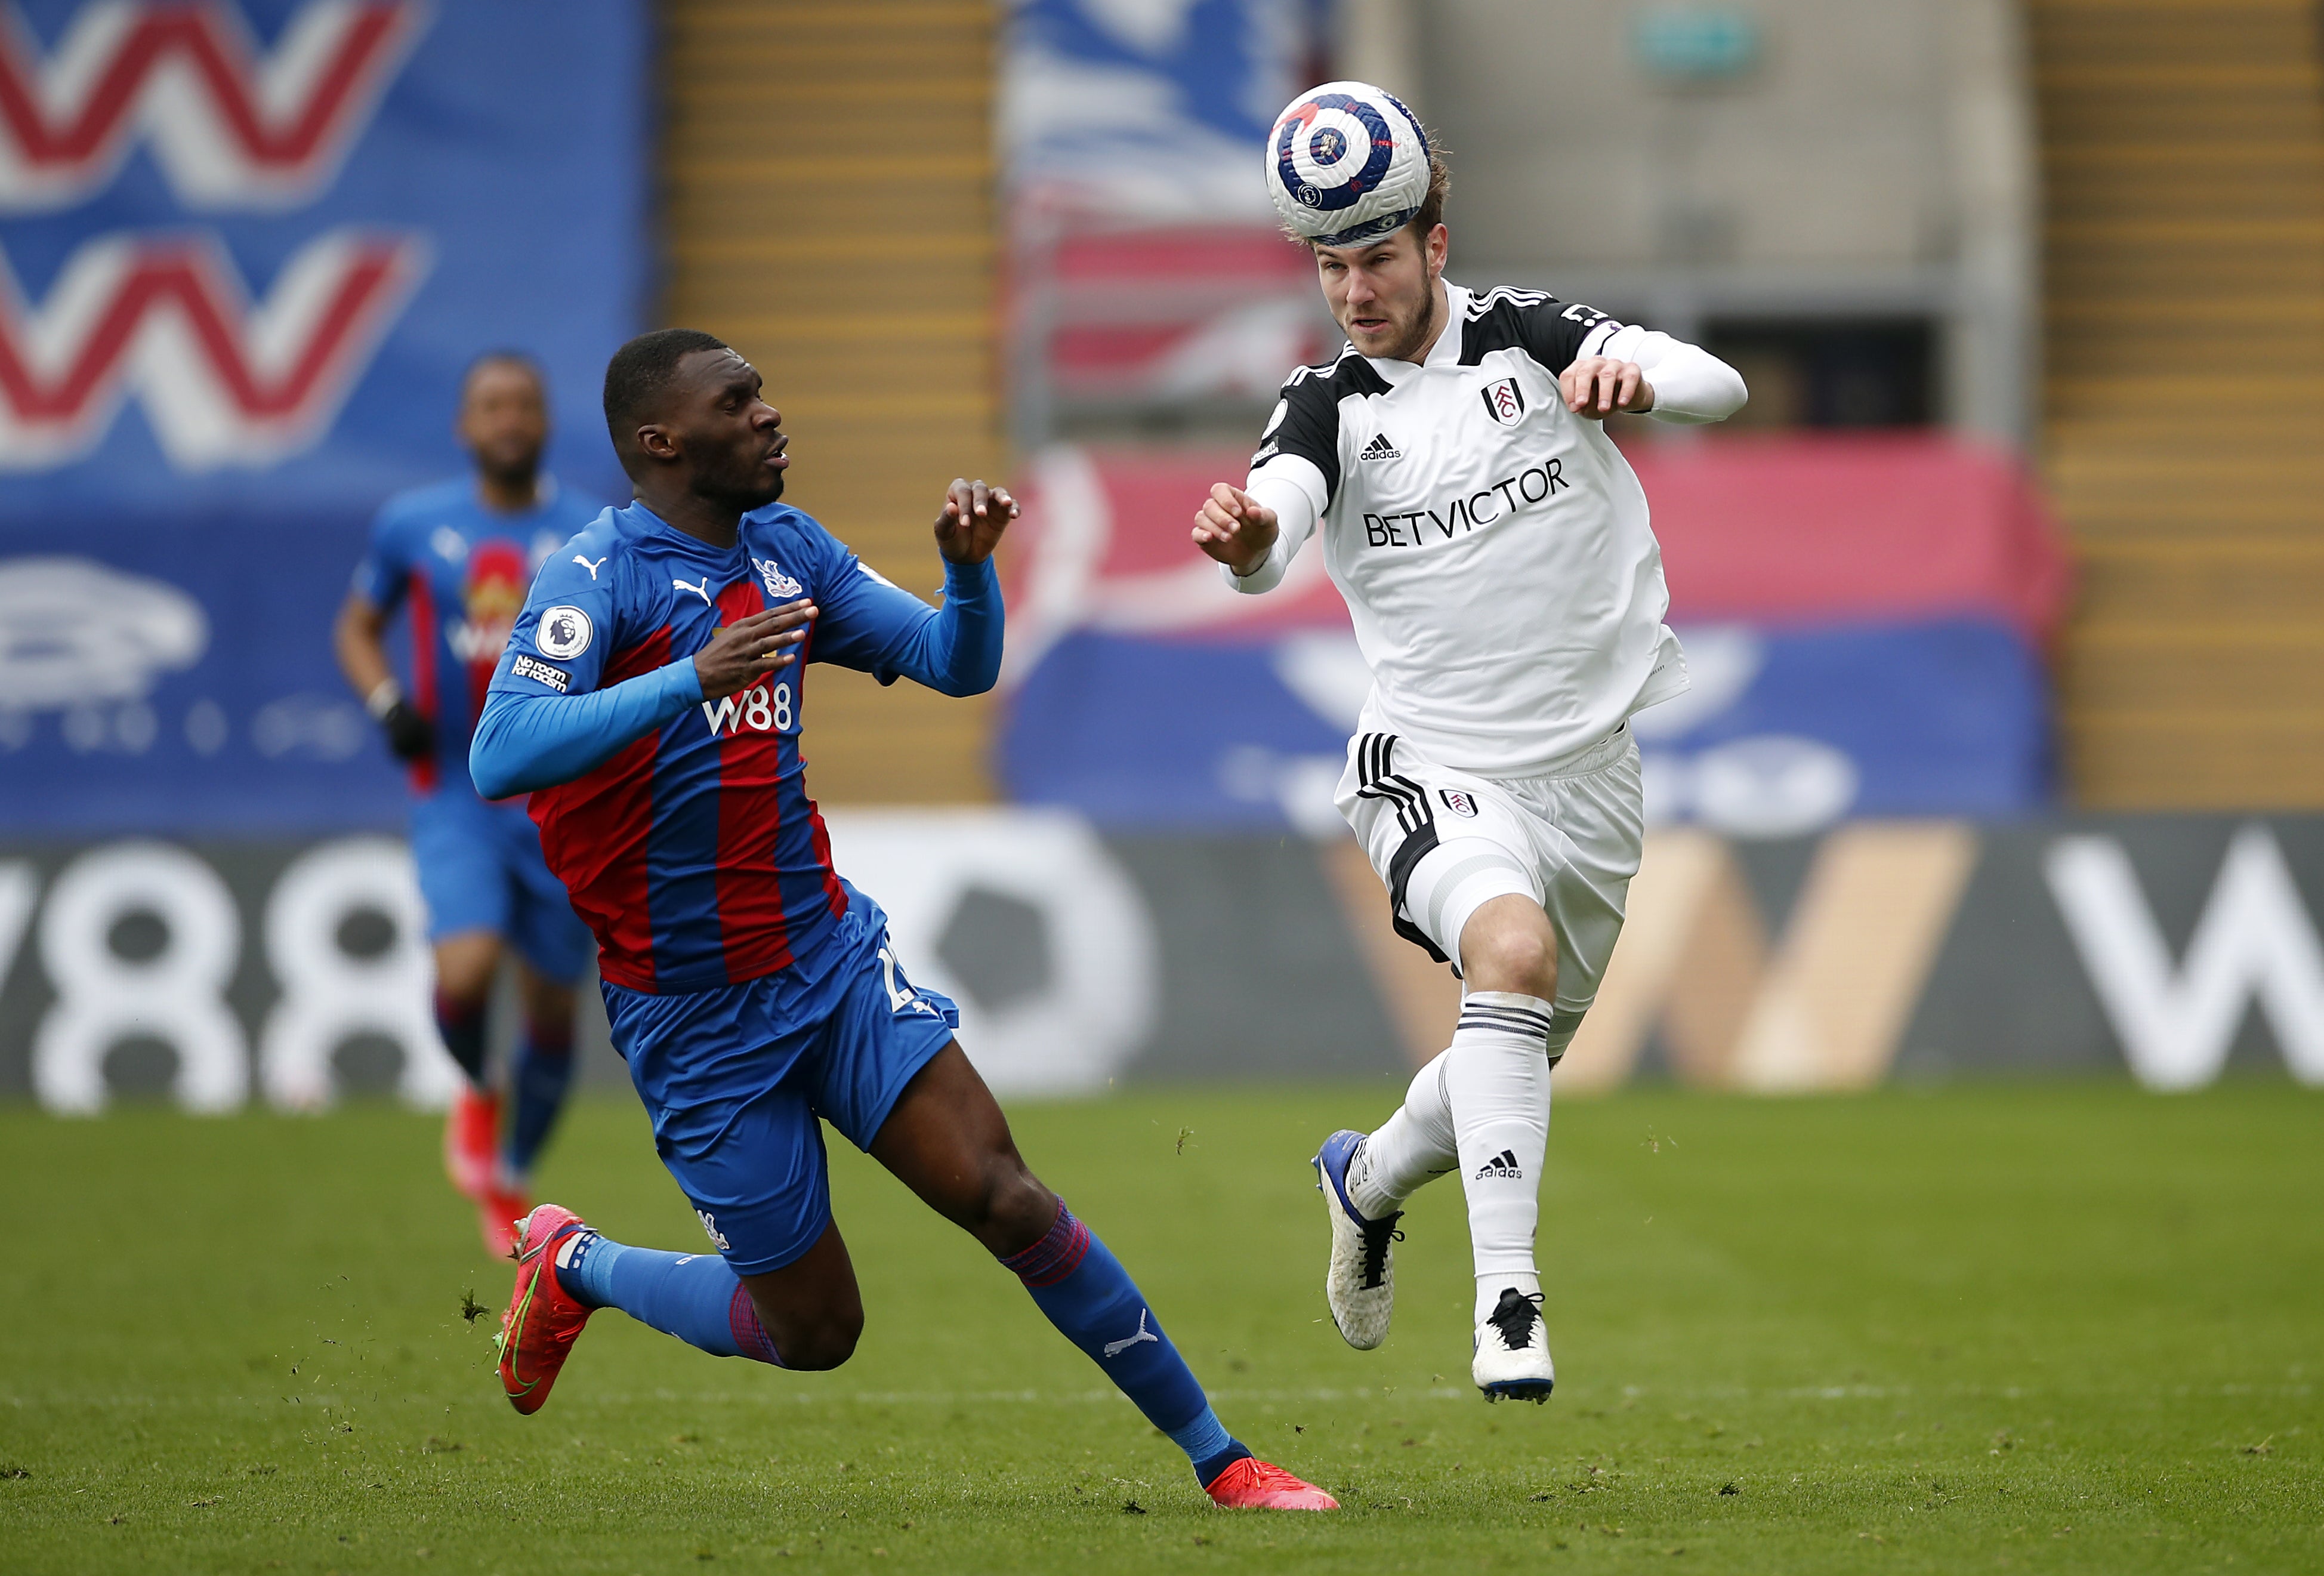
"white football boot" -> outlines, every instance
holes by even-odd
[[[1542,1294],[1525,1295],[1512,1287],[1502,1290],[1496,1309],[1477,1327],[1471,1378],[1489,1402],[1512,1397],[1545,1404],[1554,1387],[1554,1369],[1540,1310]]]
[[[1347,1343],[1359,1350],[1374,1350],[1383,1342],[1389,1328],[1394,1297],[1392,1243],[1403,1236],[1397,1229],[1401,1211],[1374,1221],[1360,1213],[1347,1194],[1347,1172],[1367,1135],[1344,1129],[1328,1138],[1313,1161],[1329,1215],[1332,1242],[1325,1290],[1333,1320]]]

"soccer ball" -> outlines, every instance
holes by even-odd
[[[1266,177],[1272,201],[1286,226],[1297,236],[1318,245],[1355,245],[1388,235],[1410,221],[1426,198],[1431,161],[1425,134],[1413,113],[1387,91],[1362,82],[1342,81],[1323,85],[1299,96],[1277,118],[1266,152]]]

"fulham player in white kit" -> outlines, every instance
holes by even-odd
[[[1366,83],[1333,83],[1300,96],[1277,121],[1268,152],[1268,184],[1292,233],[1314,249],[1323,294],[1349,344],[1333,362],[1291,374],[1242,488],[1218,484],[1194,521],[1194,539],[1240,593],[1269,591],[1312,536],[1346,603],[1373,679],[1336,799],[1386,886],[1396,929],[1458,972],[1466,994],[1448,1046],[1414,1078],[1402,1105],[1373,1131],[1333,1133],[1314,1160],[1333,1226],[1327,1297],[1341,1334],[1360,1350],[1385,1340],[1393,1302],[1391,1247],[1404,1201],[1426,1182],[1457,1169],[1467,1196],[1476,1280],[1474,1380],[1487,1397],[1546,1400],[1554,1380],[1534,1247],[1550,1109],[1550,1074],[1593,999],[1619,931],[1644,834],[1639,760],[1626,719],[1688,687],[1644,491],[1601,422],[1617,410],[1685,424],[1723,419],[1747,398],[1740,376],[1702,349],[1532,290],[1466,289],[1444,279],[1446,163],[1401,103]]]

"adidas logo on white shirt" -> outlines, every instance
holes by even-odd
[[[1360,452],[1359,458],[1362,460],[1391,460],[1403,458],[1403,452],[1396,447],[1385,433],[1381,431]]]

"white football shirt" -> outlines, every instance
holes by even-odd
[[[1351,610],[1356,638],[1374,677],[1359,731],[1397,734],[1434,762],[1493,778],[1544,777],[1611,733],[1635,712],[1683,692],[1688,683],[1683,650],[1664,621],[1669,597],[1641,484],[1601,425],[1567,411],[1555,380],[1578,356],[1633,349],[1642,334],[1582,305],[1506,287],[1477,295],[1446,281],[1451,319],[1423,364],[1366,358],[1349,346],[1329,365],[1298,369],[1285,384],[1250,473],[1262,501],[1295,485],[1314,508],[1294,513],[1264,566],[1231,584],[1248,593],[1271,588],[1299,548],[1306,520],[1320,520],[1326,567]],[[1725,373],[1740,404],[1740,379],[1698,350],[1650,336]]]

